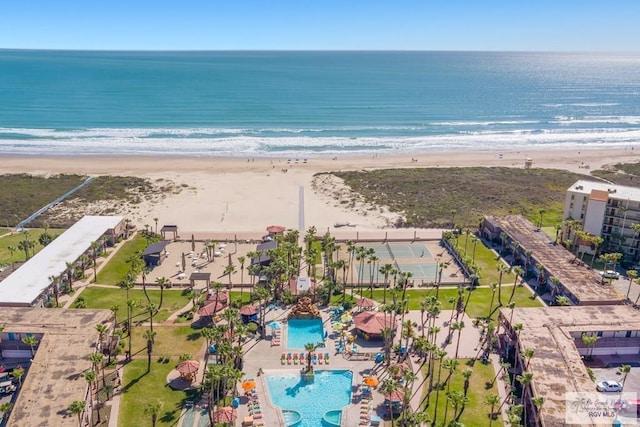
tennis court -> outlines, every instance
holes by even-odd
[[[374,249],[377,257],[381,259],[432,259],[433,256],[425,244],[417,243],[413,244],[385,244],[371,245],[368,247]]]
[[[436,281],[437,263],[421,263],[419,264],[397,264],[398,269],[402,272],[411,272],[413,276],[412,275],[412,280]]]

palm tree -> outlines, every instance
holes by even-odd
[[[473,370],[470,368],[466,369],[462,372],[462,375],[464,379],[464,387],[463,385],[464,392],[464,396],[466,396],[470,385],[470,378],[473,374]]]
[[[638,276],[638,272],[635,270],[629,270],[626,272],[628,279],[629,277],[629,282],[628,289],[626,295],[626,299],[630,300],[629,299],[630,291],[631,290],[631,286],[635,278],[636,279]]]
[[[307,343],[306,345],[305,343],[306,361],[307,364],[306,371],[304,372],[308,373],[313,371],[312,366],[312,354],[316,349],[317,348],[316,344],[312,343]]]
[[[458,413],[458,409],[461,405],[464,408],[470,399],[461,392],[456,390],[451,392],[447,393],[447,399],[450,404],[454,409],[454,421],[457,421],[462,412]],[[444,422],[446,424],[446,416]]]
[[[155,224],[155,234],[158,234],[158,224],[159,218],[155,217],[154,216],[153,220]]]
[[[596,344],[599,339],[599,337],[595,335],[588,335],[584,332],[581,337],[582,342],[589,350],[587,355],[587,359],[591,360],[593,350]]]
[[[96,372],[92,370],[90,371],[86,371],[84,374],[84,378],[91,388],[95,390],[97,386],[96,385]]]
[[[457,338],[456,349],[454,358],[456,359],[458,358],[459,348],[461,340],[461,334],[462,330],[465,326],[464,321],[458,321],[460,322],[455,322],[452,326],[452,330],[456,330],[458,331],[457,336],[458,334]]]
[[[104,369],[104,365],[102,364],[103,360],[104,357],[102,353],[98,352],[95,352],[90,355],[90,359],[92,363],[93,369],[94,371],[98,372],[102,371],[102,376],[103,386],[106,382],[105,380]]]
[[[393,378],[388,378],[383,380],[381,386],[380,384],[379,391],[385,396],[397,391],[400,386],[397,380]],[[391,420],[391,426],[394,426],[393,406],[391,400],[389,398],[388,408]]]
[[[533,374],[525,371],[520,375],[517,376],[517,379],[520,383],[522,387],[522,401],[525,402],[527,401],[528,387],[531,382],[533,378]],[[528,411],[524,410],[524,414],[523,425],[527,426],[527,412]]]
[[[23,376],[24,376],[26,371],[25,370],[22,366],[17,366],[12,372],[12,376],[18,380],[19,385],[21,385],[21,380]]]
[[[537,426],[540,422],[540,412],[545,400],[544,401],[544,397],[540,396],[537,396],[532,398],[532,402],[534,405],[536,409],[536,424]]]
[[[71,262],[65,262],[66,268],[66,272],[68,284],[68,293],[73,293],[73,279],[75,268],[74,264]]]
[[[9,250],[11,258],[12,267],[12,271],[15,270],[15,260],[14,255],[17,250],[19,249],[14,246],[10,245],[6,248]]]
[[[241,287],[240,292],[241,290],[240,301],[242,305],[243,298],[244,278],[243,280],[246,259],[245,256],[239,256],[237,259],[240,264],[241,280]]]
[[[228,275],[228,285],[229,289],[232,289],[232,274],[236,273],[236,268],[234,264],[230,263],[225,267],[224,271],[224,275]]]
[[[158,401],[154,402],[152,402],[148,403],[144,410],[145,414],[151,417],[151,421],[152,427],[156,427],[158,417],[162,409],[162,402]]]
[[[388,263],[380,267],[379,271],[384,275],[383,296],[383,304],[386,304],[387,291],[389,283],[389,276],[393,270],[394,268],[392,264]]]
[[[57,308],[59,305],[59,282],[60,280],[58,276],[52,275],[48,277],[50,282],[51,282],[56,306]]]
[[[495,413],[495,406],[499,403],[500,399],[498,395],[494,393],[491,393],[487,395],[486,394],[484,404],[488,406],[490,406],[489,423],[489,427],[491,427],[492,423],[495,418],[494,411]]]
[[[522,353],[522,355],[523,359],[527,362],[525,362],[524,371],[528,370],[529,364],[531,360],[535,354],[535,351],[532,349],[525,349]]]
[[[96,241],[92,242],[90,246],[91,250],[91,254],[90,254],[92,261],[93,272],[94,274],[93,282],[97,282],[97,260],[99,247],[99,243]]]
[[[622,375],[622,383],[623,389],[628,375],[631,371],[631,367],[630,365],[624,364],[619,367],[617,373],[618,375]]]
[[[451,222],[451,229],[454,230],[455,228],[455,217],[457,213],[457,211],[456,209],[452,209],[451,208],[450,213],[452,217]]]
[[[496,266],[497,271],[499,272],[498,289],[498,305],[502,307],[501,292],[501,288],[502,284],[503,274],[508,273],[509,273],[511,269],[503,263],[499,262]]]
[[[119,305],[115,304],[111,306],[110,309],[113,314],[114,318],[114,322],[117,326],[118,321],[117,318],[117,314],[119,310]]]
[[[132,332],[132,316],[133,308],[135,308],[136,304],[135,300],[131,299],[127,299],[127,320],[128,342],[128,349],[127,360],[131,361]]]
[[[498,286],[498,282],[494,282],[490,284],[491,293],[492,291],[488,315],[487,314],[487,318],[488,320],[491,316],[493,312],[493,305],[495,297],[496,290]]]
[[[515,278],[513,288],[508,302],[511,302],[513,299],[519,278],[523,275],[523,270],[521,267],[517,266],[512,268],[514,275],[515,273]]]
[[[82,400],[79,400],[72,402],[67,409],[68,412],[74,415],[78,415],[78,422],[79,426],[82,426],[82,420],[81,418],[86,406],[86,401]]]
[[[151,359],[156,332],[150,331],[152,330],[148,330],[144,332],[143,337],[146,341],[147,354],[148,358],[147,372],[150,372],[151,363]]]
[[[28,335],[24,337],[23,337],[21,341],[25,344],[29,346],[30,346],[31,352],[31,357],[33,358],[35,354],[35,348],[38,344],[39,342],[34,335]]]

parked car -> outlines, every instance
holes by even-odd
[[[604,381],[597,383],[596,386],[597,391],[604,392],[621,392],[623,388],[621,383],[620,383],[616,381]]]
[[[617,271],[611,270],[600,271],[600,275],[607,279],[619,279],[620,275]]]

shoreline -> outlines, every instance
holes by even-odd
[[[166,157],[129,156],[45,157],[2,157],[2,173],[25,173],[36,175],[70,174],[135,176],[148,179],[159,186],[171,183],[177,191],[161,191],[151,199],[134,205],[112,206],[108,204],[87,207],[86,214],[121,214],[129,218],[139,227],[154,223],[153,218],[159,218],[160,224],[176,224],[183,230],[193,232],[237,232],[265,230],[268,225],[276,224],[291,228],[316,226],[318,230],[330,229],[337,230],[335,223],[350,223],[352,230],[371,230],[392,227],[399,214],[392,213],[384,206],[372,206],[360,201],[340,179],[327,173],[335,171],[415,168],[476,167],[508,167],[523,168],[526,158],[532,159],[534,168],[550,168],[561,169],[585,175],[608,164],[640,161],[640,151],[628,149],[581,149],[547,150],[429,153],[411,156],[357,156],[333,158],[309,157],[307,163],[267,158],[194,158],[186,156]],[[300,201],[305,204],[300,210]]]
[[[624,162],[640,160],[640,149],[636,152],[634,145],[623,148],[585,148],[576,146],[571,148],[545,148],[537,147],[526,150],[484,150],[470,151],[462,150],[395,154],[388,155],[371,153],[359,155],[353,154],[342,156],[324,156],[320,155],[294,158],[285,156],[277,157],[243,156],[244,157],[215,156],[208,157],[174,154],[111,154],[99,155],[95,154],[79,155],[9,155],[0,152],[2,163],[2,173],[30,173],[37,174],[40,169],[47,173],[60,173],[69,172],[68,167],[73,165],[73,172],[91,174],[117,174],[131,171],[146,172],[164,169],[170,171],[210,171],[214,167],[220,171],[230,171],[262,169],[266,166],[285,167],[297,167],[326,172],[334,170],[428,167],[467,167],[471,166],[488,167],[524,167],[524,161],[528,158],[532,159],[534,167],[565,169],[583,173],[577,166],[590,166],[586,169],[594,170],[613,162]]]

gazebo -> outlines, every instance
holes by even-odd
[[[194,380],[198,371],[200,365],[198,361],[194,360],[189,360],[178,363],[177,370],[179,373],[181,378],[185,380],[192,381]]]
[[[164,240],[159,242],[148,245],[143,252],[142,255],[144,261],[147,266],[159,266],[162,262],[167,256],[166,248],[170,242],[168,240]]]
[[[356,306],[361,310],[370,310],[374,308],[375,303],[371,300],[367,298],[361,298],[357,301]]]
[[[259,311],[259,307],[255,305],[246,305],[242,307],[241,307],[239,311],[243,322],[246,323],[253,321],[257,321],[257,315]]]
[[[227,304],[223,302],[218,300],[219,301],[213,301],[206,304],[198,310],[197,314],[202,317],[211,317],[219,313],[227,307]]]
[[[358,334],[366,340],[379,340],[383,339],[382,331],[386,328],[390,328],[395,331],[396,324],[393,320],[392,315],[387,313],[370,311],[362,311],[353,315],[353,321]]]
[[[282,235],[286,230],[286,227],[277,225],[271,225],[266,228],[266,230],[270,236]]]
[[[178,238],[178,226],[176,225],[163,225],[160,231],[163,238],[164,239],[166,239],[166,234],[169,233],[173,233],[174,240]]]
[[[214,423],[219,423],[232,425],[236,420],[238,416],[236,409],[230,406],[226,406],[218,409],[212,413]]]

